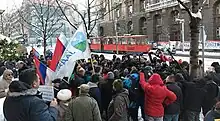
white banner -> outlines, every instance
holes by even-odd
[[[57,78],[70,77],[72,73],[75,66],[76,61],[82,59],[89,58],[91,57],[89,45],[87,39],[87,35],[84,28],[84,25],[81,25],[75,33],[73,37],[68,44],[68,45],[63,54],[61,59],[60,60],[56,69],[56,76]]]

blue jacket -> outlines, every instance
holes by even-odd
[[[56,108],[52,107],[48,107],[48,105],[40,98],[39,97],[38,92],[36,89],[32,89],[26,84],[22,82],[18,81],[14,81],[10,84],[9,88],[9,92],[5,100],[3,107],[4,114],[7,121],[56,121],[57,119],[58,112]]]

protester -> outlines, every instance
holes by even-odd
[[[145,82],[145,78],[144,73],[141,72],[140,75],[140,82],[141,86],[143,89],[145,93],[145,110],[146,120],[149,121],[163,121],[164,112],[164,108],[163,105],[168,105],[175,101],[176,99],[176,95],[172,92],[167,89],[164,85],[162,80],[159,74],[154,74],[150,77],[148,82]]]
[[[207,112],[211,110],[216,103],[216,100],[218,96],[219,92],[219,88],[217,84],[213,81],[213,77],[215,76],[215,72],[214,67],[211,67],[206,73],[205,79],[206,83],[207,84],[203,87],[206,89],[206,93],[205,98],[203,102],[202,108],[203,112],[203,115],[206,115]]]
[[[79,97],[75,97],[77,98],[73,100],[69,103],[68,109],[66,110],[65,119],[64,121],[102,121],[101,116],[97,102],[94,98],[90,97],[88,93],[89,93],[90,89],[89,85],[85,84],[82,84],[79,88]]]
[[[93,74],[91,78],[91,80],[92,81],[88,82],[88,84],[90,88],[89,95],[94,98],[97,102],[99,107],[99,109],[102,115],[102,108],[101,97],[101,93],[99,88],[97,84],[99,83],[100,79],[100,78],[99,74]]]
[[[24,62],[22,61],[18,61],[17,64],[18,70],[18,74],[20,74],[23,70],[28,69],[28,68]]]
[[[105,115],[106,119],[108,119],[107,115],[107,111],[109,104],[112,99],[113,93],[113,85],[112,87],[114,80],[114,73],[110,71],[110,72],[107,73],[107,78],[105,82],[106,83],[101,84],[100,87],[101,95],[102,99],[102,103],[103,111],[105,111]],[[109,96],[106,96],[107,95]]]
[[[128,94],[129,96],[128,90],[127,90],[123,88],[123,84],[122,80],[118,79],[113,82],[113,90],[115,91],[115,95],[112,98],[112,100],[109,105],[108,110],[108,117],[109,117],[108,121],[129,121],[128,109],[129,101]]]
[[[174,75],[170,75],[170,77],[169,75],[166,81],[166,84],[167,88],[171,91],[177,96],[177,100],[173,103],[167,106],[165,106],[165,108],[164,113],[165,111],[164,121],[177,121],[179,120],[179,116],[181,109],[182,104],[183,106],[183,101],[182,92],[181,88],[177,85],[175,78],[175,76]]]
[[[213,109],[209,111],[206,115],[204,119],[204,121],[216,121],[220,120],[220,102],[218,101]]]
[[[13,72],[10,70],[8,69],[4,71],[0,81],[0,98],[2,98],[6,96],[8,91],[9,85],[11,82],[13,78]]]
[[[71,99],[72,93],[69,89],[63,89],[59,91],[57,95],[57,99],[59,100],[58,109],[58,114],[57,121],[64,121],[66,111],[68,107],[69,103]]]
[[[205,88],[204,88],[206,83],[204,79],[196,79],[196,80],[189,82],[184,82],[182,83],[184,88],[184,101],[183,99],[184,105],[183,104],[184,110],[184,121],[199,121],[200,119],[200,114],[203,103],[205,99],[206,95],[207,92]]]
[[[27,70],[22,71],[19,76],[19,81],[13,81],[10,85],[8,94],[5,100],[3,110],[4,108],[4,114],[7,121],[56,121],[58,112],[57,109],[57,103],[56,99],[52,100],[49,107],[45,102],[45,101],[40,98],[41,96],[39,92],[37,90],[40,84],[40,82],[37,75],[35,70],[31,69],[27,69]]]

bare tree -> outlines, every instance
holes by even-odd
[[[94,29],[97,25],[98,20],[99,20],[110,13],[112,11],[118,8],[121,4],[118,4],[113,7],[109,10],[107,11],[103,11],[103,8],[107,8],[107,5],[111,3],[108,3],[108,1],[104,0],[86,0],[86,5],[84,6],[86,10],[85,11],[78,9],[76,4],[68,3],[64,2],[61,0],[56,0],[57,3],[60,9],[65,17],[66,21],[70,23],[69,24],[74,28],[77,29],[77,26],[81,23],[83,23],[85,26],[88,39],[91,36]],[[67,16],[64,11],[65,7],[67,7],[71,8],[71,10],[78,14],[81,20],[80,20],[76,22],[72,22]]]
[[[12,38],[12,40],[14,39],[18,40],[16,39],[22,39],[22,40],[25,44],[27,41],[27,33],[25,31],[25,24],[23,20],[21,19],[22,18],[17,15],[19,14],[16,10],[15,12],[13,11],[12,10],[11,14],[5,14],[4,19],[4,34],[7,36]]]
[[[204,3],[205,5],[206,0],[203,2],[202,6],[199,5],[200,0],[191,0],[191,9],[186,6],[183,1],[179,0],[177,0],[184,8],[187,12],[189,14],[190,20],[190,24],[189,24],[191,32],[190,50],[190,79],[193,79],[197,77],[198,73],[197,74],[199,65],[198,66],[198,61],[199,47],[198,49],[199,43],[199,33],[200,23],[202,19],[202,16],[201,11],[203,7]]]
[[[19,15],[26,24],[25,24],[26,26],[25,27],[29,30],[35,35],[43,41],[44,53],[45,56],[46,52],[47,41],[49,38],[54,36],[54,33],[58,31],[64,25],[61,22],[62,19],[60,11],[56,4],[57,3],[53,0],[34,0],[36,1],[31,0],[27,0],[27,2],[26,6],[22,7],[24,8],[19,10],[18,9]]]

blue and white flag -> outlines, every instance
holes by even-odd
[[[70,77],[73,71],[77,60],[89,58],[91,57],[91,54],[89,46],[87,39],[87,37],[84,26],[82,25],[80,25],[80,26],[76,32],[75,33],[73,37],[68,44],[57,66],[56,71],[56,76],[57,78]]]

